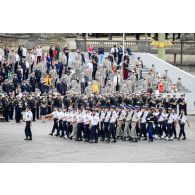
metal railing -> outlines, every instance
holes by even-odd
[[[103,46],[106,52],[110,51],[111,49],[114,45],[119,46],[121,43],[122,45],[122,39],[121,41],[115,40],[108,40],[90,39],[76,39],[76,42],[77,48],[81,49],[83,51],[87,51],[87,47],[92,44],[94,48],[97,52],[98,47]],[[152,41],[150,40],[130,40],[126,41],[125,42],[125,48],[132,48],[130,49],[134,52],[144,52],[157,53],[158,49],[152,46],[151,45]],[[178,53],[182,52],[181,51],[181,46],[184,54],[195,54],[195,41],[172,41],[172,45],[168,47],[166,47],[166,53],[173,53],[174,51]]]

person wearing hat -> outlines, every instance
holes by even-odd
[[[76,139],[77,133],[77,115],[76,108],[72,108],[71,121],[72,131],[69,137],[71,139]]]
[[[120,106],[118,107],[119,109],[117,113],[117,123],[116,136],[117,138],[121,138],[122,140],[124,129],[124,121],[123,121],[125,117],[125,109],[124,111],[123,106]]]
[[[147,140],[147,136],[146,123],[146,119],[148,112],[147,113],[146,108],[147,107],[143,106],[140,113],[139,114],[140,126],[139,139],[141,139],[142,135],[144,136],[143,140]]]
[[[111,142],[115,143],[116,141],[116,128],[117,114],[115,110],[115,106],[113,105],[112,105],[110,110],[111,112],[109,119],[109,125],[108,134],[107,143],[110,143],[111,139],[111,135],[113,139],[113,141]]]
[[[25,129],[25,134],[26,138],[24,140],[28,141],[26,140],[32,140],[32,134],[31,130],[32,122],[33,115],[31,111],[30,112],[30,107],[27,107],[26,109],[25,116],[25,120],[26,124]]]
[[[146,119],[148,125],[147,128],[148,135],[148,139],[151,143],[153,140],[154,128],[155,116],[153,112],[153,108],[151,107],[150,106]]]
[[[105,109],[105,114],[103,119],[104,123],[104,127],[102,132],[101,133],[101,141],[102,141],[106,140],[104,139],[107,138],[108,134],[109,122],[109,120],[111,113],[108,106],[106,106]]]
[[[131,134],[130,132],[131,138],[130,136],[130,141],[134,142],[138,142],[137,133],[137,129],[136,129],[137,127],[140,128],[140,122],[138,114],[138,111],[136,107],[134,107],[133,106],[130,120],[131,130]]]
[[[124,129],[122,139],[124,141],[126,141],[126,138],[129,138],[130,140],[130,130],[131,132],[130,127],[131,113],[131,107],[130,106],[126,106],[126,107],[123,120],[124,124]]]
[[[50,114],[46,115],[45,118],[53,118],[53,122],[54,120],[52,131],[49,135],[53,136],[53,135],[56,129],[57,133],[54,135],[57,136],[59,135],[59,129],[57,121],[58,121],[59,113],[58,108],[56,107],[54,107],[54,111]]]
[[[190,128],[190,124],[189,123],[188,118],[185,113],[185,110],[181,109],[180,113],[178,117],[179,127],[180,125],[180,130],[178,138],[179,141],[183,135],[182,141],[183,140],[186,140],[185,125],[187,123],[189,128]]]
[[[172,109],[170,108],[168,108],[168,111],[166,119],[166,135],[165,139],[168,140],[172,141],[173,139],[172,134],[173,136],[173,132],[172,125],[175,119],[174,114],[173,116]]]

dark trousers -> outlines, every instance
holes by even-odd
[[[63,121],[61,119],[59,122],[59,133],[61,130],[61,136],[64,136]]]
[[[153,131],[154,127],[153,129],[153,123],[151,123],[149,122],[147,127],[148,135],[150,141],[153,141]]]
[[[25,132],[25,134],[26,138],[30,137],[28,138],[32,139],[32,136],[30,124],[31,122],[30,121],[26,121]]]
[[[67,129],[67,122],[65,121],[62,122],[63,128],[63,130],[61,135],[64,136]]]
[[[55,131],[56,128],[57,132],[58,136],[59,135],[59,131],[58,128],[59,130],[57,120],[59,119],[54,119],[54,122],[52,130],[52,135]]]
[[[39,107],[36,108],[37,114],[37,119],[39,119]]]
[[[69,54],[66,54],[66,60],[67,58],[66,63],[67,67],[68,66],[69,58]]]
[[[140,132],[139,136],[142,137],[142,135],[146,138],[147,137],[146,134],[147,132],[146,127],[146,123],[141,123],[140,127],[141,125]]]
[[[72,126],[70,122],[67,122],[66,125],[66,134],[68,138],[71,133],[72,131]]]
[[[108,122],[104,122],[104,127],[101,134],[102,139],[105,139],[107,137],[108,133],[108,129],[109,123]]]
[[[33,73],[33,72],[34,60],[33,63],[31,65],[31,73]]]
[[[3,109],[5,110],[3,110],[3,115],[5,118],[5,122],[9,122],[9,115],[8,110]]]
[[[179,138],[183,135],[184,138],[186,138],[185,129],[185,124],[180,124],[180,127]]]
[[[12,109],[14,108],[10,109],[9,114],[9,119],[12,120],[13,120],[13,113],[14,109]]]
[[[83,123],[78,123],[77,126],[77,137],[76,135],[77,139],[82,139]]]
[[[84,127],[83,132],[84,134],[84,138],[87,140],[89,140],[89,132],[90,134],[89,129],[89,124],[85,124]]]
[[[168,122],[167,127],[166,136],[171,137],[173,133],[172,130],[172,122],[170,125]]]
[[[33,121],[35,121],[35,108],[31,109],[33,116]]]
[[[176,126],[174,122],[172,124],[172,131],[175,137],[177,137]]]
[[[97,69],[93,69],[92,76],[92,80],[95,80],[96,73]]]
[[[37,65],[41,60],[41,56],[37,56]]]
[[[112,138],[111,137],[112,135],[112,137],[115,141],[116,137],[116,130],[115,123],[110,123],[109,128],[108,135],[108,139]]]
[[[93,125],[91,128],[90,133],[90,140],[93,140],[98,141],[98,136],[97,129],[97,125]]]

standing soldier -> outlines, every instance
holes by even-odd
[[[32,121],[33,116],[32,112],[31,112],[29,107],[26,108],[25,116],[25,120],[26,124],[25,129],[25,134],[26,138],[23,140],[32,140],[32,135],[31,131]]]

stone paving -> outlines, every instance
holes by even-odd
[[[147,141],[142,141],[138,143],[134,143],[118,141],[119,142],[109,144],[103,143],[93,144],[68,140],[49,136],[50,131],[52,127],[52,120],[42,124],[40,121],[34,122],[32,127],[33,141],[24,141],[24,129],[25,123],[17,124],[13,121],[6,123],[0,123],[0,162],[9,163],[14,163],[18,162],[22,163],[26,162],[29,163],[33,162],[37,163],[44,162],[60,162],[62,163],[67,162],[71,163],[94,162],[92,163],[101,162],[117,163],[132,162],[159,162],[163,163],[174,162],[195,162],[195,116],[190,116],[191,129],[186,128],[187,137],[187,141],[173,141],[173,142],[158,140],[151,143]]]

